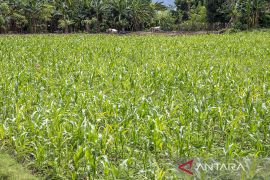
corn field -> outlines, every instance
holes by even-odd
[[[182,176],[177,167],[177,159],[184,157],[226,157],[230,158],[245,157],[269,157],[270,151],[270,31],[217,35],[173,36],[125,36],[103,35],[13,35],[0,37],[0,146],[11,153],[21,162],[25,162],[32,171],[51,179],[150,179],[177,178]]]

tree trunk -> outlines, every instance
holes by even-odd
[[[255,27],[257,27],[259,26],[259,12],[257,10],[255,13],[255,23],[254,21]]]
[[[100,25],[99,18],[99,14],[98,12],[96,16],[97,20],[97,31],[99,34],[100,30]]]
[[[32,35],[33,31],[33,28],[31,20],[29,23],[29,31]],[[27,29],[28,29],[28,28],[27,27]]]
[[[66,25],[65,28],[64,33],[67,34],[69,30],[68,29],[68,25]]]
[[[89,24],[87,24],[85,25],[86,31],[86,32],[90,33],[90,28]]]
[[[33,30],[35,34],[37,31],[37,26],[35,21],[34,19],[33,26]]]

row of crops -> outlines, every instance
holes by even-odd
[[[0,144],[2,148],[15,155],[18,160],[26,164],[37,173],[49,178],[98,179],[140,179],[147,178],[151,179],[174,178],[181,176],[177,168],[178,159],[184,157],[226,157],[230,158],[243,157],[268,157],[270,152],[270,66],[270,31],[233,34],[185,36],[172,37],[164,36],[119,36],[97,35],[50,35],[4,36],[0,37]]]

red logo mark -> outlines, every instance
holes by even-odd
[[[191,175],[193,175],[193,172],[189,171],[192,169],[193,161],[194,160],[191,160],[183,164],[180,164],[178,168],[183,171]],[[189,168],[190,170],[183,168],[186,166],[189,165]]]

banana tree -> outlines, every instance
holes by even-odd
[[[249,27],[247,28],[258,27],[259,25],[259,21],[262,11],[263,13],[265,9],[267,4],[266,0],[240,0],[236,3],[238,3],[238,10],[240,14],[240,19],[238,20],[242,23],[246,24]]]
[[[86,32],[90,32],[91,30],[91,26],[95,26],[97,24],[97,20],[94,16],[92,19],[86,19],[82,21],[82,23],[85,27],[86,28]]]
[[[38,25],[41,9],[42,1],[30,0],[26,0],[28,1],[23,1],[24,3],[24,13],[28,21],[29,32],[32,33],[36,33],[37,31],[37,23]]]
[[[56,3],[57,10],[55,14],[61,17],[59,21],[58,26],[60,28],[65,32],[63,33],[67,33],[69,32],[69,28],[74,22],[70,17],[70,10],[73,4],[76,3],[75,1],[71,0],[65,0],[63,1],[57,0]]]
[[[7,24],[9,16],[10,10],[10,9],[7,3],[3,2],[1,3],[0,4],[0,32],[1,34],[3,30],[4,34],[7,28],[6,24]]]
[[[9,29],[12,31],[22,32],[22,30],[28,23],[28,21],[24,13],[24,5],[22,1],[18,0],[10,0],[8,4],[10,9],[8,21],[9,21]]]

